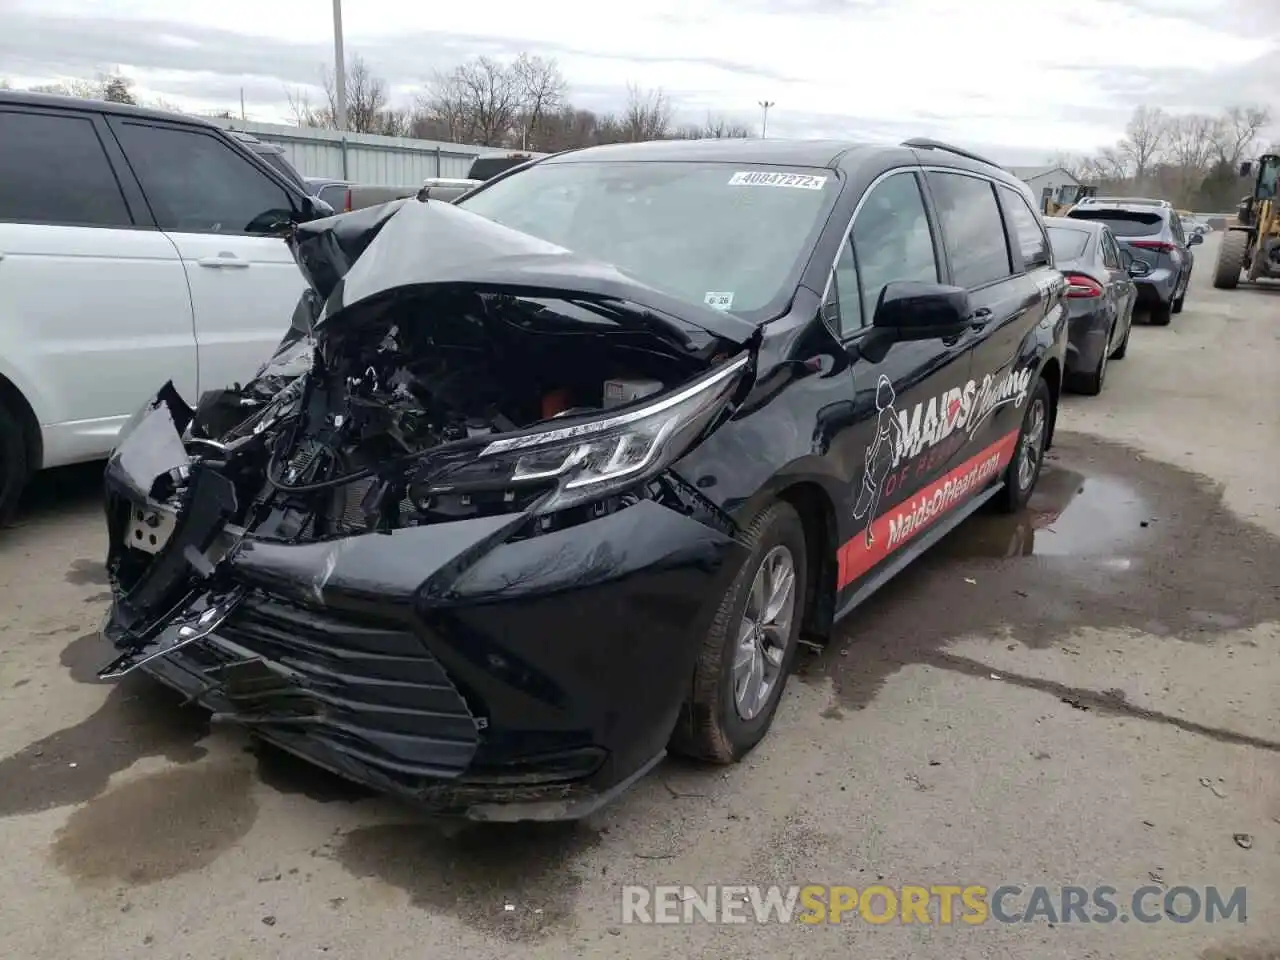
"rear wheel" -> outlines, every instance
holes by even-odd
[[[1126,323],[1123,338],[1111,355],[1112,360],[1122,359],[1126,354],[1132,326],[1132,314],[1131,311]]]
[[[807,596],[806,538],[801,518],[791,505],[777,501],[764,509],[747,527],[745,541],[752,550],[722,600],[703,645],[695,670],[690,698],[683,707],[671,740],[673,751],[719,764],[740,760],[765,736],[770,726],[794,659],[803,615],[803,598]]]
[[[1227,230],[1222,239],[1216,264],[1213,284],[1216,289],[1234,289],[1238,286],[1241,271],[1244,267],[1249,243],[1249,234],[1242,230]]]
[[[1040,378],[1029,398],[1012,459],[1004,475],[1004,487],[996,499],[999,509],[1007,513],[1014,513],[1024,508],[1032,494],[1041,471],[1048,438],[1052,408],[1052,399],[1049,387],[1044,378]]]
[[[8,525],[15,513],[19,498],[27,480],[29,470],[25,438],[18,420],[6,406],[0,403],[0,526]]]
[[[1086,395],[1095,396],[1101,393],[1104,384],[1109,356],[1106,348],[1100,354],[1099,359],[1093,371],[1073,375],[1070,379],[1070,386],[1073,391]]]

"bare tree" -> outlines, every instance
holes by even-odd
[[[71,79],[64,81],[37,85],[30,88],[32,92],[74,97],[82,99],[103,100],[103,88],[101,82],[82,79]]]
[[[752,131],[746,126],[721,116],[708,115],[704,125],[688,124],[680,126],[673,134],[675,139],[746,139],[753,136]]]
[[[1169,119],[1160,108],[1141,105],[1135,109],[1126,127],[1125,138],[1120,141],[1119,150],[1132,166],[1134,179],[1139,187],[1143,184],[1166,138]]]
[[[550,113],[560,109],[565,103],[567,92],[567,84],[556,61],[522,53],[510,67],[519,98],[518,119],[521,132],[521,147],[525,149],[535,149],[543,120]]]
[[[322,127],[326,125],[311,104],[309,92],[302,88],[286,88],[285,92],[287,99],[290,113],[296,126],[301,127]]]
[[[1189,114],[1171,118],[1167,124],[1164,158],[1189,176],[1203,178],[1215,149],[1215,135],[1221,121],[1215,117],[1199,114]]]
[[[633,142],[663,139],[669,135],[673,118],[673,108],[669,99],[661,88],[646,91],[634,84],[629,83],[626,109],[622,119],[623,128],[626,139]]]
[[[1077,179],[1082,179],[1086,164],[1086,158],[1067,152],[1058,152],[1047,158],[1047,165],[1064,170]]]
[[[1252,107],[1232,106],[1219,120],[1214,129],[1214,154],[1219,163],[1235,168],[1252,151],[1261,130],[1269,124],[1271,118],[1269,110],[1264,107]]]
[[[420,106],[423,117],[446,131],[449,139],[489,146],[501,146],[510,138],[521,105],[520,88],[514,72],[502,63],[487,57],[479,57],[447,73],[435,75]]]
[[[389,102],[386,81],[374,75],[361,56],[357,55],[351,60],[345,75],[346,114],[348,130],[357,133],[379,133],[386,124],[382,115]],[[327,98],[327,110],[322,112],[327,121],[324,126],[335,127],[338,114],[336,83],[332,72],[326,65],[322,70],[322,84]]]

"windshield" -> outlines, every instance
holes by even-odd
[[[1087,245],[1089,237],[1088,232],[1051,226],[1047,228],[1056,262],[1063,262],[1080,258],[1083,254]]]
[[[1260,169],[1257,195],[1260,199],[1275,198],[1277,190],[1277,182],[1280,175],[1280,157],[1268,157],[1263,160]]]
[[[840,188],[832,170],[686,162],[545,162],[496,182],[459,201],[467,210],[591,258],[612,264],[635,279],[688,302],[704,303],[758,322],[780,314],[791,300],[811,249]]]

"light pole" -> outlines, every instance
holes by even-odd
[[[775,105],[775,101],[762,100],[757,102],[762,110],[762,115],[761,138],[767,138],[767,119],[769,109]],[[339,1],[335,0],[335,4]]]
[[[347,128],[347,114],[345,68],[341,4],[341,0],[333,0],[334,41],[335,53],[335,95],[336,99],[335,110],[335,119],[338,130],[344,132]]]

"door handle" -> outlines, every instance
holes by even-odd
[[[979,329],[985,326],[992,319],[993,313],[990,308],[982,307],[973,311],[968,318],[968,322],[971,327],[975,329]]]
[[[202,258],[197,261],[201,267],[216,268],[249,268],[249,262],[238,257],[232,253],[224,252],[215,256]]]

